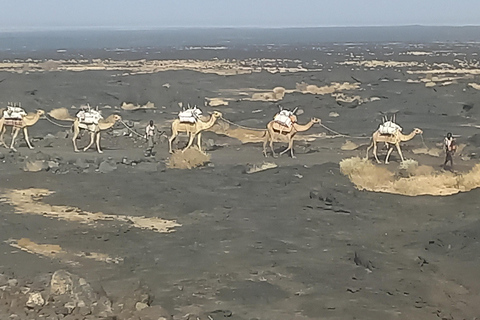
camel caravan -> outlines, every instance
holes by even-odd
[[[95,144],[98,153],[103,153],[100,145],[101,133],[111,128],[122,119],[118,114],[112,114],[105,118],[99,109],[84,104],[74,116],[70,116],[68,108],[62,108],[54,109],[47,115],[57,120],[72,122],[72,142],[74,151],[79,152],[76,141],[82,131],[90,134],[90,141],[82,150],[86,151]],[[284,109],[279,105],[279,110],[268,123],[265,130],[250,128],[245,129],[264,131],[262,137],[259,133],[259,142],[263,140],[263,156],[268,157],[267,146],[269,146],[272,156],[277,157],[274,147],[274,142],[286,142],[287,146],[279,155],[289,152],[291,157],[295,158],[293,145],[296,134],[308,131],[314,124],[321,124],[321,120],[317,118],[311,118],[309,122],[302,124],[298,123],[297,115],[298,107],[293,110]],[[174,153],[172,144],[180,133],[186,134],[188,138],[187,144],[181,151],[182,153],[191,148],[195,141],[197,149],[202,153],[202,133],[212,128],[220,118],[227,122],[219,111],[214,111],[206,115],[196,106],[184,108],[179,104],[183,108],[171,124],[171,135],[168,140],[168,153]],[[28,148],[33,149],[29,139],[28,128],[36,124],[39,119],[46,116],[44,110],[28,113],[22,108],[20,103],[9,103],[6,109],[0,109],[0,143],[5,147],[15,151],[15,141],[20,131],[23,131]],[[424,133],[421,129],[416,128],[409,134],[402,134],[403,128],[395,122],[394,116],[389,119],[384,117],[382,122],[371,138],[371,142],[367,149],[366,160],[372,147],[375,160],[380,163],[377,153],[378,143],[384,143],[387,148],[385,164],[389,163],[390,154],[396,149],[403,163],[405,160],[399,144],[413,139],[416,135]],[[8,147],[3,138],[7,127],[12,127],[12,140]]]

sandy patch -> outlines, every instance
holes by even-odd
[[[180,150],[175,150],[173,154],[168,158],[166,164],[167,168],[174,169],[191,169],[203,166],[209,162],[211,157],[210,155],[206,153],[201,151],[194,147],[192,147],[184,151]]]
[[[341,150],[347,151],[351,151],[356,150],[359,146],[353,142],[349,140],[345,140],[347,141],[341,146]]]
[[[426,195],[443,196],[456,194],[460,192],[466,192],[476,188],[480,187],[480,164],[475,165],[473,169],[466,173],[462,174],[457,174],[450,172],[441,172],[435,171],[431,166],[419,166],[412,161],[408,162],[409,166],[405,168],[398,168],[405,174],[400,174],[391,171],[386,167],[374,165],[372,162],[356,157],[341,160],[340,165],[341,172],[345,175],[348,176],[357,189],[377,192],[381,192],[413,196]]]
[[[413,153],[416,154],[424,154],[429,155],[435,157],[440,157],[441,152],[442,154],[442,149],[436,148],[427,148],[423,147],[425,148],[417,148],[412,150]]]
[[[27,238],[22,238],[18,240],[10,239],[6,242],[13,247],[29,253],[52,259],[58,259],[65,263],[74,265],[78,265],[78,262],[73,261],[77,258],[82,258],[89,259],[101,262],[112,263],[118,264],[124,260],[121,258],[112,258],[105,254],[92,252],[70,252],[63,249],[58,245],[50,244],[38,244],[34,242]]]
[[[468,85],[477,90],[480,90],[480,84],[474,83],[469,83]]]
[[[271,73],[288,73],[312,71],[321,71],[321,69],[306,69],[300,64],[296,67],[286,67],[287,64],[291,64],[294,60],[259,59],[231,60],[227,59],[223,60],[218,59],[208,60],[148,60],[144,59],[136,60],[132,60],[92,59],[91,61],[86,59],[71,59],[69,60],[50,60],[42,62],[38,61],[31,61],[27,62],[21,61],[10,62],[8,61],[0,62],[0,71],[19,73],[30,72],[39,72],[72,71],[76,72],[89,71],[119,71],[121,75],[154,73],[166,71],[185,70],[231,76],[233,75],[248,74],[264,70]]]
[[[251,98],[251,100],[256,101],[277,101],[282,100],[285,95],[285,88],[281,87],[277,87],[272,90],[272,92],[268,92],[254,93]]]
[[[263,171],[274,168],[278,167],[278,165],[274,163],[270,162],[263,162],[263,163],[258,165],[258,164],[249,165],[246,171],[247,174],[250,174]]]
[[[432,52],[416,51],[409,51],[405,54],[409,55],[418,56],[423,56],[432,55]]]
[[[82,223],[91,225],[98,221],[113,221],[130,224],[134,227],[147,230],[163,233],[168,233],[173,232],[175,227],[182,226],[173,220],[166,220],[154,217],[150,218],[142,216],[133,216],[123,215],[105,214],[101,212],[88,212],[75,207],[55,205],[50,205],[42,202],[43,198],[54,193],[54,192],[46,189],[34,188],[20,190],[8,189],[0,189],[2,196],[1,201],[13,206],[17,214],[34,214],[56,219]]]
[[[133,103],[129,103],[123,102],[121,106],[121,109],[131,111],[145,109],[155,109],[154,103],[153,103],[149,101],[144,105],[134,105]]]
[[[68,109],[63,107],[64,108],[58,108],[54,109],[49,112],[48,111],[48,115],[57,120],[64,121],[75,121],[76,118],[70,115],[69,111]]]
[[[222,106],[226,106],[230,103],[224,99],[218,98],[206,98],[207,104],[208,106],[215,107]]]
[[[319,87],[315,85],[309,85],[303,82],[296,84],[296,90],[303,93],[307,94],[307,93],[320,95],[331,94],[338,92],[349,90],[355,90],[360,88],[360,83],[351,83],[347,82],[341,83],[334,82],[329,85],[325,86]]]
[[[228,136],[239,140],[243,143],[248,143],[263,142],[265,138],[266,129],[247,128],[224,120],[223,119],[219,119],[216,124],[207,130],[218,134]]]
[[[360,66],[369,68],[388,67],[390,68],[395,67],[412,67],[425,66],[423,65],[425,64],[414,61],[394,61],[388,60],[390,61],[372,60],[367,60],[363,61],[347,61],[339,63],[337,64],[344,65],[349,65]]]

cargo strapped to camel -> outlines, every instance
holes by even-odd
[[[27,115],[27,114],[20,104],[16,104],[12,105],[13,104],[9,103],[6,110],[4,110],[3,114],[3,118],[6,120],[10,120],[14,121],[17,120],[22,120],[23,117]]]
[[[297,119],[294,113],[295,113],[298,108],[296,108],[292,111],[290,111],[286,109],[280,109],[280,112],[275,115],[274,117],[274,121],[279,124],[288,128],[290,128],[294,122],[295,124],[297,120]]]
[[[395,123],[395,118],[394,116],[389,120],[388,121],[386,117],[383,118],[383,123],[381,124],[380,125],[378,130],[380,134],[385,135],[392,135],[398,132],[402,132],[402,127]]]
[[[75,115],[79,119],[80,123],[88,125],[94,124],[98,124],[99,120],[103,119],[103,116],[102,116],[100,111],[92,109],[91,109],[89,105],[85,106],[82,106],[80,111]]]
[[[197,122],[197,121],[202,114],[201,110],[195,106],[191,109],[190,106],[185,111],[185,109],[181,111],[178,115],[180,122],[185,123],[193,123]]]

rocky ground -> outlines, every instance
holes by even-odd
[[[429,196],[414,197],[358,190],[340,171],[339,162],[345,158],[365,155],[369,135],[377,128],[383,115],[395,114],[405,133],[420,127],[424,133],[401,145],[405,155],[442,174],[441,142],[446,132],[452,131],[463,148],[455,158],[455,170],[459,176],[477,164],[479,140],[477,131],[478,63],[475,44],[409,45],[405,44],[329,45],[319,49],[257,51],[251,52],[230,51],[232,62],[219,64],[230,72],[218,72],[218,63],[201,63],[167,70],[148,65],[122,63],[120,71],[101,61],[88,61],[88,71],[74,70],[83,62],[55,63],[69,68],[41,70],[33,60],[0,72],[1,108],[9,101],[19,101],[28,110],[67,107],[73,115],[81,104],[98,105],[104,115],[119,113],[128,128],[120,123],[102,134],[103,155],[91,150],[74,154],[68,122],[48,118],[61,126],[41,118],[29,131],[35,150],[29,150],[19,136],[16,153],[4,148],[0,154],[0,255],[0,315],[14,319],[407,319],[475,319],[480,313],[477,301],[480,294],[478,263],[479,242],[478,189],[445,197]],[[177,117],[179,103],[200,105],[205,113],[217,110],[238,127],[223,120],[203,136],[203,147],[211,158],[203,165],[192,170],[169,169],[168,142],[170,121]],[[280,106],[299,109],[300,124],[316,116],[335,133],[317,125],[295,141],[296,157],[263,158],[261,142],[253,142]],[[144,156],[146,142],[138,136],[151,118],[160,129],[154,156]],[[390,165],[379,165],[398,173],[399,158],[394,151]],[[149,108],[122,108],[123,102],[144,107],[150,100]],[[183,147],[187,140],[181,136],[174,147]],[[84,147],[89,138],[85,135],[77,142]],[[237,67],[244,71],[233,74]]]

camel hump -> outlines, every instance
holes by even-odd
[[[287,133],[291,132],[293,127],[292,126],[288,126],[284,124],[277,122],[273,122],[272,127],[275,131],[284,132],[282,133]]]

